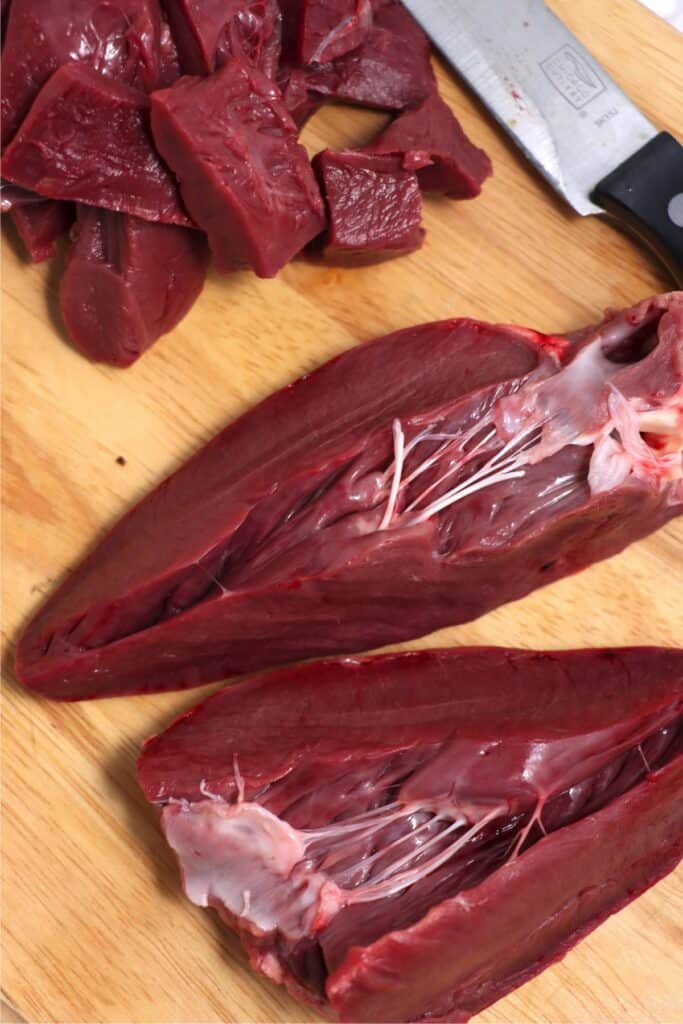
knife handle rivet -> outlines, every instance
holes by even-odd
[[[678,227],[683,228],[683,192],[682,192],[675,195],[669,202],[667,210],[670,220]]]

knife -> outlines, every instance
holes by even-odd
[[[667,132],[657,130],[542,0],[402,0],[450,64],[456,69],[551,186],[581,215],[608,214],[620,226],[636,233],[662,260],[679,285],[683,286],[683,146]]]

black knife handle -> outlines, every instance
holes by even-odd
[[[661,132],[607,176],[596,187],[591,198],[624,227],[637,234],[665,264],[679,286],[683,288],[683,146],[667,132]]]

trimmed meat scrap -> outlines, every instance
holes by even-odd
[[[228,427],[125,516],[37,613],[18,646],[18,676],[30,688],[55,698],[74,699],[179,688],[317,655],[365,650],[470,620],[621,550],[683,512],[683,293],[671,293],[607,315],[603,323],[568,336],[545,335],[528,329],[460,320],[421,325],[354,348],[267,399]]]
[[[563,956],[587,932],[673,869],[683,852],[683,651],[642,648],[544,653],[486,648],[461,648],[312,663],[249,680],[210,697],[144,746],[137,770],[145,796],[161,809],[162,828],[179,861],[185,893],[194,904],[211,908],[241,936],[253,967],[340,1022],[464,1021]]]

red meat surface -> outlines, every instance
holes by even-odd
[[[373,14],[370,0],[281,0],[284,21],[283,32],[285,53],[288,58],[300,64],[331,62],[356,48],[366,40],[372,26]]]
[[[405,8],[399,5],[382,7],[375,16],[374,24],[366,39],[358,48],[330,63],[310,68],[308,72],[309,88],[329,98],[387,110],[400,110],[418,103],[437,88],[431,64],[429,40]]]
[[[78,61],[107,76],[145,91],[155,88],[159,79],[161,22],[157,0],[13,0],[7,30],[1,70],[1,102],[2,142],[5,146],[17,131],[42,87],[56,70],[65,63]]]
[[[166,88],[170,86],[180,77],[181,71],[178,51],[168,20],[163,20],[161,26],[160,49],[160,73],[157,88]]]
[[[74,219],[74,209],[72,204],[49,200],[16,206],[10,212],[11,219],[31,261],[36,264],[54,256],[56,240],[67,232]]]
[[[137,770],[144,795],[161,809],[162,827],[179,860],[185,893],[195,904],[213,908],[242,938],[254,967],[336,1020],[347,1022],[464,1021],[564,955],[580,938],[675,867],[683,852],[683,651],[641,648],[546,653],[492,648],[459,648],[315,663],[251,679],[210,697],[144,746]]]
[[[324,97],[310,90],[308,86],[308,74],[307,69],[287,64],[281,64],[277,78],[277,83],[282,95],[283,101],[297,127],[301,129],[307,121],[325,102]]]
[[[200,76],[211,74],[232,58],[239,58],[259,69],[268,77],[274,78],[277,72],[281,37],[281,16],[276,0],[165,0],[165,9],[179,50],[182,73]]]
[[[79,64],[68,64],[61,67],[44,86],[4,155],[3,176],[10,181],[52,199],[72,200],[161,222],[189,226],[190,222],[182,207],[174,179],[154,148],[149,129],[149,101],[143,93],[119,82],[113,81]]]
[[[0,0],[0,31],[2,35],[1,45],[4,46],[5,38],[5,33],[10,4],[11,0]]]
[[[205,239],[200,233],[173,225],[155,224],[127,215],[79,205],[77,223],[73,231],[73,242],[60,288],[60,303],[64,322],[76,347],[91,359],[119,366],[129,366],[160,336],[173,329],[189,310],[203,288],[208,256]]]
[[[324,228],[324,206],[305,151],[299,144],[295,126],[275,85],[262,73],[234,59],[209,78],[184,77],[173,88],[155,93],[152,98],[152,128],[159,151],[177,176],[185,203],[195,222],[206,231],[218,271],[226,272],[249,267],[262,277],[271,277]]]
[[[422,203],[417,177],[413,172],[402,169],[400,159],[366,154],[350,150],[339,152],[325,150],[315,158],[314,165],[327,208],[328,228],[322,240],[323,256],[327,262],[348,265],[373,263],[402,255],[421,247],[425,234],[421,226]]]
[[[491,161],[485,152],[473,145],[448,106],[437,92],[432,92],[422,103],[398,116],[365,150],[373,154],[401,156],[405,169],[416,171],[422,191],[441,192],[455,199],[473,198],[480,194],[482,184],[492,173]]]
[[[28,687],[55,698],[74,699],[178,688],[316,655],[365,650],[472,619],[621,550],[683,512],[683,293],[671,293],[607,315],[602,324],[565,337],[469,320],[453,320],[411,328],[354,348],[268,398],[222,432],[122,518],[33,618],[19,641],[17,675]]]

